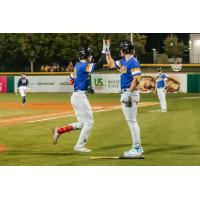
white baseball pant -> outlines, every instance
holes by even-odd
[[[137,105],[140,99],[139,91],[134,91],[132,92],[131,101],[131,105],[130,107],[125,104],[126,103],[121,103],[121,106],[126,120],[130,129],[132,138],[132,142],[133,146],[139,145],[140,147],[141,143],[140,134],[140,129],[137,120]]]
[[[88,100],[87,95],[84,91],[76,91],[78,92],[73,92],[73,93],[71,97],[71,103],[73,108],[75,112],[76,117],[78,121],[77,123],[73,123],[70,125],[72,125],[74,129],[82,129],[76,145],[75,148],[79,148],[84,147],[84,146],[87,142],[92,128],[94,123],[93,118],[92,110],[90,104]]]
[[[157,92],[158,98],[160,102],[161,110],[163,111],[167,111],[166,98],[165,89],[163,88],[157,88]]]
[[[21,97],[25,97],[26,96],[27,88],[26,86],[20,86],[19,88],[19,92],[21,96]]]

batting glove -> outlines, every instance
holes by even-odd
[[[107,40],[106,50],[106,54],[108,54],[109,56],[110,52],[110,40]]]
[[[106,40],[103,39],[103,48],[102,53],[106,53],[106,47],[107,49]]]

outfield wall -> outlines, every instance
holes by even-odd
[[[28,76],[30,91],[33,92],[72,92],[73,90],[73,86],[69,85],[68,83],[70,79],[70,77],[68,76]],[[14,79],[14,91],[16,91],[17,87],[18,79],[19,81],[20,76],[15,76]]]
[[[74,87],[68,84],[69,79],[69,75],[53,75],[55,76],[43,75],[45,76],[40,75],[32,76],[28,76],[30,84],[30,88],[31,88],[30,92],[72,92]],[[168,76],[169,77],[167,82],[168,86],[168,92],[200,93],[200,74],[181,74],[169,73]],[[120,74],[91,74],[91,83],[96,93],[119,93],[120,89]],[[6,76],[0,76],[0,93],[12,93],[16,91],[18,79],[21,77],[19,76],[10,76],[12,75]],[[150,73],[148,74],[143,74],[141,84],[141,91],[148,93],[153,91],[155,86],[155,78],[156,74]]]
[[[92,74],[91,77],[92,85],[96,93],[119,93],[120,89],[120,74]],[[182,92],[187,93],[187,74],[167,74],[168,78],[167,82],[168,92]],[[149,73],[151,74],[143,74],[140,87],[142,93],[149,93],[154,91],[155,87],[156,78],[156,74],[155,74]]]

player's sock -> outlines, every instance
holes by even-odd
[[[93,122],[86,122],[88,123],[84,123],[84,125],[82,129],[76,145],[75,148],[77,148],[84,147],[88,140],[91,130],[93,126]]]
[[[129,127],[131,131],[132,138],[133,144],[133,146],[139,145],[139,147],[141,143],[140,136],[140,129],[138,124],[137,121],[127,123],[129,124]]]
[[[62,134],[70,131],[73,130],[73,126],[72,125],[68,125],[57,129],[58,134]]]
[[[82,129],[84,125],[84,123],[76,122],[69,125],[73,126],[73,130],[80,129]]]
[[[26,101],[26,97],[24,95],[22,98],[22,102],[24,105]]]

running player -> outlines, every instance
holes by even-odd
[[[105,56],[106,49],[106,45],[104,39],[103,41],[103,47],[102,54],[101,58],[98,63],[92,63],[92,50],[89,48],[80,48],[79,51],[79,58],[80,62],[77,63],[74,68],[74,72],[73,76],[74,82],[74,91],[71,97],[71,103],[76,115],[78,122],[73,123],[67,125],[60,128],[55,128],[53,131],[53,143],[56,144],[59,137],[63,134],[70,131],[74,130],[81,129],[81,132],[79,137],[77,143],[74,148],[74,151],[79,152],[88,153],[92,151],[84,146],[86,145],[86,144],[88,140],[90,133],[94,123],[93,118],[92,110],[89,102],[87,96],[88,82],[89,74],[95,70],[100,68],[104,66],[103,65],[106,59],[106,54]]]
[[[137,158],[141,157],[143,153],[143,149],[141,145],[140,133],[140,129],[136,118],[137,116],[137,106],[140,99],[140,97],[138,87],[140,81],[141,75],[140,65],[138,61],[134,56],[135,52],[135,45],[128,41],[121,42],[120,45],[120,53],[122,57],[122,59],[117,61],[114,61],[111,56],[109,49],[110,45],[110,41],[108,39],[107,44],[107,54],[106,59],[110,66],[115,66],[121,73],[121,104],[122,110],[131,132],[132,138],[132,148],[128,151],[124,152],[124,157],[132,157]]]
[[[17,92],[19,92],[21,96],[22,100],[22,105],[25,105],[26,103],[26,94],[29,87],[29,83],[28,79],[27,79],[25,74],[22,74],[20,79],[18,81],[17,88]]]

